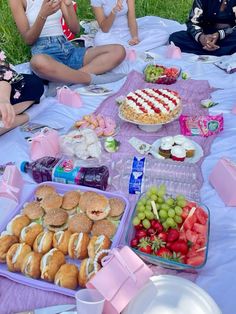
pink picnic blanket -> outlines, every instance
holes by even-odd
[[[16,283],[0,276],[0,314],[8,314],[21,311],[58,304],[76,303],[74,299],[63,295],[52,292],[43,291]],[[208,110],[200,108],[200,100],[210,98],[211,89],[208,81],[192,80],[179,80],[174,84],[166,87],[179,92],[183,103],[183,114],[194,115],[204,115],[208,114]],[[179,124],[177,120],[162,127],[158,132],[152,133],[146,133],[142,131],[134,125],[125,122],[121,122],[121,127],[117,138],[122,143],[119,151],[115,154],[109,157],[115,160],[135,156],[137,153],[128,142],[129,137],[135,136],[147,142],[151,143],[159,137],[178,134],[180,133]],[[115,100],[118,96],[125,95],[129,92],[139,88],[152,87],[153,85],[144,81],[142,74],[132,71],[128,76],[127,80],[119,91],[115,94],[107,98],[99,107],[96,111],[113,117],[120,122],[117,115],[118,111],[118,107]],[[180,271],[167,270],[157,266],[151,266],[155,274],[173,274],[182,276],[194,281],[197,275]],[[198,137],[194,137],[194,140],[198,142],[202,147],[204,151],[204,156],[208,155],[210,151],[210,146],[215,137],[210,137],[206,138]],[[135,195],[126,195],[129,199],[131,203],[131,214],[138,197]],[[202,160],[198,161],[199,169],[199,175],[201,178],[201,172],[200,167]],[[161,85],[158,87],[162,88],[166,86]]]

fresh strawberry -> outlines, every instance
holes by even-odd
[[[142,238],[140,241],[139,246],[138,244],[139,250],[140,251],[147,254],[151,254],[153,252],[152,249],[152,248],[148,240],[146,239],[148,238]]]
[[[140,230],[144,228],[143,227],[142,223],[138,223],[140,224],[134,226],[136,230]]]
[[[171,260],[177,262],[181,263],[185,263],[186,261],[186,257],[180,253],[173,252],[173,254]]]
[[[162,241],[158,236],[152,235],[150,238],[152,248],[153,252],[157,253],[156,252],[162,247],[165,247],[166,242]]]
[[[196,212],[197,219],[199,223],[204,225],[206,224],[208,219],[208,215],[201,207],[197,207]]]
[[[170,250],[164,247],[161,247],[156,253],[156,255],[167,259],[171,259],[172,258],[172,254]]]
[[[130,243],[130,246],[134,248],[136,248],[137,247],[139,243],[139,239],[135,238],[133,238]]]
[[[202,264],[203,264],[203,263],[205,259],[205,257],[198,255],[187,259],[187,264],[193,266],[198,266]]]
[[[182,254],[182,255],[186,255],[188,251],[188,249],[189,249],[187,244],[186,242],[182,240],[177,240],[179,241],[176,241],[172,243],[170,249],[171,247],[171,250],[178,253],[178,252]]]
[[[162,241],[167,242],[167,232],[162,232],[158,234],[158,236]]]
[[[169,229],[168,232],[167,238],[167,242],[173,242],[179,239],[179,234],[178,230],[174,229]]]
[[[152,228],[153,228],[159,233],[163,231],[163,227],[161,223],[157,220],[153,219],[151,222],[151,224]]]
[[[186,233],[186,239],[192,243],[194,244],[196,243],[198,238],[198,234],[197,233],[190,230],[187,230]]]
[[[150,227],[147,231],[148,236],[149,235],[153,235],[156,234],[157,231],[152,227]]]
[[[140,229],[142,230],[137,230],[135,236],[136,238],[140,240],[141,239],[146,237],[147,235],[147,234],[146,230]]]

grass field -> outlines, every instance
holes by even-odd
[[[21,63],[29,60],[30,55],[29,52],[29,48],[25,46],[18,32],[12,19],[10,11],[8,5],[7,0],[0,0],[0,50],[4,50],[10,61],[15,64]],[[137,17],[149,15],[156,15],[162,17],[176,20],[180,22],[184,23],[188,15],[192,2],[192,0],[136,0],[136,13]],[[77,0],[79,10],[79,16],[80,20],[85,19],[92,19],[94,18],[90,7],[89,0]]]

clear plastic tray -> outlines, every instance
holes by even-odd
[[[200,265],[198,266],[194,266],[178,262],[173,261],[154,255],[144,253],[134,248],[131,248],[130,245],[131,240],[134,238],[135,234],[135,230],[132,221],[136,214],[136,206],[129,221],[126,235],[125,240],[127,245],[138,255],[145,261],[149,263],[171,269],[180,270],[186,270],[193,271],[199,269],[200,269],[206,264],[208,253],[209,240],[210,226],[210,212],[207,206],[206,206],[201,203],[196,203],[208,214],[207,229],[207,238],[204,262]],[[145,195],[143,193],[143,195],[141,197]]]
[[[7,223],[15,216],[20,213],[22,209],[25,202],[32,201],[34,198],[35,190],[38,186],[47,184],[55,187],[57,192],[63,194],[69,190],[92,191],[105,195],[108,198],[117,197],[122,199],[125,203],[125,209],[116,232],[112,240],[111,248],[118,246],[124,231],[125,225],[129,212],[129,201],[125,197],[120,194],[106,192],[91,188],[83,186],[75,185],[63,184],[52,182],[43,182],[36,187],[33,192],[28,195],[14,210],[10,212],[0,224],[0,233],[5,230]],[[80,289],[79,287],[75,290],[63,288],[52,283],[47,282],[40,279],[34,279],[27,277],[20,273],[9,272],[6,264],[0,264],[0,275],[1,275],[19,283],[26,285],[43,290],[55,292],[74,297],[76,291]],[[67,262],[77,264],[75,265],[79,266],[80,262],[79,260],[70,259],[67,255],[66,258]]]

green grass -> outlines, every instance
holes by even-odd
[[[16,64],[28,61],[30,57],[30,52],[28,47],[23,43],[22,39],[17,30],[11,15],[8,5],[7,0],[0,0],[0,50],[4,50],[10,62]],[[176,20],[182,23],[184,23],[188,15],[192,2],[192,0],[136,0],[136,13],[137,17],[149,15],[154,15],[170,19]],[[80,20],[85,19],[94,19],[93,14],[88,0],[77,0],[78,4],[79,12],[79,16]]]

